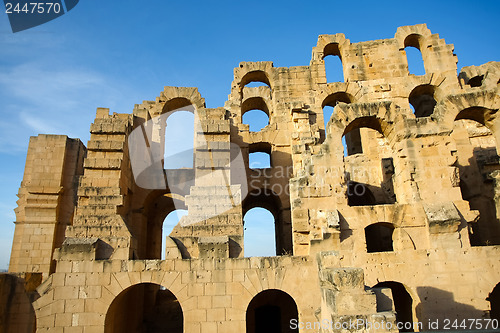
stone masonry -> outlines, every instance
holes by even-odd
[[[108,109],[98,108],[88,144],[64,136],[43,134],[30,139],[24,176],[20,187],[9,273],[0,276],[0,332],[186,332],[190,333],[281,332],[384,332],[429,330],[436,321],[442,330],[447,320],[475,319],[485,325],[487,318],[500,320],[500,169],[497,146],[500,141],[499,94],[500,62],[462,68],[458,76],[454,48],[423,25],[398,27],[394,38],[352,44],[343,34],[320,35],[309,65],[278,69],[270,62],[242,62],[235,70],[230,94],[223,108],[207,108],[197,88],[166,87],[155,100],[136,105],[131,114],[110,114]],[[195,113],[193,168],[165,169],[164,160],[150,157],[165,148],[166,118],[180,109]],[[275,218],[276,257],[245,257],[243,216],[253,207],[267,208]],[[252,109],[266,112],[270,123],[258,132],[250,131],[241,116]],[[324,66],[327,56],[340,58],[345,82],[328,82]],[[162,224],[168,213],[180,208],[189,210],[169,236],[162,238]],[[422,55],[425,75],[410,74],[405,50],[416,47]],[[256,152],[268,153],[272,167],[264,169],[249,168],[249,155]],[[133,145],[132,133],[143,135],[143,149]],[[323,110],[334,109],[325,129]],[[137,158],[144,166],[139,174],[134,168]],[[365,325],[340,327],[353,320]],[[162,261],[162,243],[167,247]]]

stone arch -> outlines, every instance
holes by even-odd
[[[338,91],[330,94],[324,98],[323,99],[321,106],[322,109],[326,106],[330,106],[334,107],[340,102],[348,104],[356,102],[354,96],[347,92],[342,91]]]
[[[420,52],[425,39],[424,38],[421,34],[413,33],[411,33],[405,37],[403,44],[405,48],[408,47],[412,47],[417,48]]]
[[[243,116],[247,111],[254,110],[260,110],[264,112],[270,117],[270,113],[268,105],[268,101],[263,97],[257,96],[256,97],[252,97],[245,99],[241,105],[241,116]]]
[[[104,325],[104,329],[105,333],[132,331],[137,332],[163,331],[183,333],[184,317],[182,307],[177,297],[169,290],[159,284],[147,282],[141,282],[130,286],[121,291],[112,301],[107,309]]]
[[[437,119],[441,126],[445,130],[452,130],[456,119],[470,119],[478,121],[481,123],[484,119],[484,125],[488,127],[493,133],[497,139],[497,147],[499,143],[497,131],[498,125],[495,115],[500,107],[500,96],[493,90],[491,91],[480,91],[463,94],[445,96],[442,100],[438,102],[434,111],[433,118]],[[462,111],[469,110],[466,112]]]
[[[257,91],[266,94],[261,97],[271,98],[271,94],[274,83],[274,79],[275,73],[273,63],[269,61],[262,61],[258,62],[241,62],[234,70],[234,79],[232,83],[231,90],[230,100],[241,101],[242,99],[248,97],[243,92],[244,90],[253,97],[251,90],[255,93]],[[261,82],[267,85],[269,87],[244,87],[251,82]]]
[[[427,28],[426,24],[416,24],[418,25],[406,26],[398,27],[395,36],[399,49],[402,50],[407,46],[415,46],[410,44],[416,43],[416,39],[418,39],[419,47],[426,46],[428,40],[431,35],[431,31]]]
[[[424,84],[416,87],[411,91],[408,97],[409,103],[413,106],[414,110],[414,114],[416,118],[423,117],[427,117],[432,115],[435,109],[437,103],[436,94],[436,87],[430,84]]]
[[[337,56],[341,59],[342,59],[342,55],[340,50],[340,46],[338,42],[332,42],[330,43],[325,45],[323,49],[323,59],[327,56],[331,55],[336,56]]]
[[[391,120],[398,115],[392,102],[385,101],[376,103],[356,103],[350,104],[340,103],[335,106],[333,115],[329,124],[331,128],[327,131],[331,149],[334,154],[340,153],[344,150],[338,144],[344,135],[349,132],[364,127],[370,128],[375,130],[382,134],[390,144],[395,134],[393,130],[395,123]]]
[[[409,34],[404,40],[404,50],[407,67],[409,75],[425,75],[426,68],[425,70],[424,52],[427,51],[423,49],[424,41],[424,37],[419,34]],[[423,69],[423,73],[417,73],[417,72]]]
[[[271,332],[282,333],[297,332],[299,331],[290,329],[290,320],[294,319],[298,320],[298,308],[296,303],[292,296],[285,292],[278,289],[266,289],[254,296],[248,305],[246,312],[246,333]]]
[[[243,120],[244,115],[248,112],[253,112],[256,110],[262,111],[267,117],[267,122],[266,126],[270,124],[272,120],[271,114],[268,106],[270,101],[267,98],[259,96],[254,96],[245,99],[241,105],[241,117],[240,121],[252,127],[250,123],[246,123]],[[262,114],[262,119],[264,116]],[[262,129],[266,127],[264,126]]]
[[[205,108],[205,99],[203,99],[197,88],[191,87],[176,87],[166,86],[155,101],[145,101],[141,104],[136,106],[134,109],[134,115],[135,115],[146,120],[156,117],[168,112],[184,108],[193,112],[196,110],[201,110]],[[188,107],[192,105],[191,109]]]
[[[391,288],[394,304],[394,308],[396,312],[396,322],[408,322],[412,324],[416,321],[415,309],[417,304],[419,303],[417,298],[415,298],[414,293],[411,292],[408,287],[403,284],[399,282],[393,281],[382,281],[373,286],[372,288]],[[400,332],[413,332],[413,329],[404,329]]]
[[[277,256],[276,249],[276,237],[275,233],[276,227],[276,222],[272,213],[267,209],[260,207],[256,207],[247,211],[243,218],[244,229],[243,232],[244,256],[247,258],[252,257],[273,257]]]
[[[349,143],[347,136],[345,142],[348,154],[344,154],[344,172],[346,184],[345,188],[348,206],[391,204],[396,202],[395,188],[393,182],[394,166],[391,142],[394,136],[393,125],[377,115],[382,113],[382,109],[386,110],[385,114],[390,114],[383,106],[376,104],[359,103],[357,104],[339,104],[336,108],[335,119],[330,126],[337,126],[331,132],[330,147],[334,145],[338,146],[344,136],[349,133],[354,133],[359,130],[359,141],[356,135],[351,135]],[[361,166],[356,164],[360,161],[356,156],[366,148],[370,149],[375,148],[380,159],[377,165],[364,162]],[[365,171],[374,167],[390,171],[377,174]],[[351,106],[361,105],[369,106],[356,110],[349,110]],[[357,165],[356,172],[351,172],[353,165]],[[342,154],[338,149],[331,154]],[[374,140],[378,141],[378,145],[373,145]],[[389,108],[391,104],[385,104]],[[359,188],[363,189],[360,194]]]
[[[479,215],[473,222],[468,225],[470,244],[474,246],[494,245],[500,243],[500,227],[495,199],[498,186],[496,182],[492,182],[489,175],[494,165],[498,165],[498,148],[492,128],[491,118],[495,116],[489,109],[478,107],[471,107],[461,111],[457,114],[451,137],[456,141],[457,161],[455,165],[458,169],[460,179],[459,183],[462,199],[468,202],[470,209],[479,211]],[[463,141],[464,137],[468,140]]]
[[[171,111],[176,109],[175,106],[177,105],[172,105],[170,101],[176,99],[183,98],[187,100],[197,109],[201,109],[205,108],[205,99],[201,95],[196,87],[176,87],[166,86],[160,94],[160,98],[157,98],[157,102],[166,104],[170,103],[170,109],[164,111]]]
[[[193,112],[194,111],[192,108],[188,108],[188,106],[190,106],[194,104],[188,99],[184,97],[176,97],[174,98],[168,99],[164,104],[162,110],[162,114],[165,113],[173,111],[180,110],[179,109]]]
[[[340,51],[339,43],[330,43],[325,46],[323,50],[323,56],[322,60],[324,64],[325,74],[327,82],[345,82],[344,73],[344,68],[342,60],[342,55]],[[332,74],[331,70],[333,69],[334,79],[330,76]],[[326,60],[327,56],[329,60]],[[337,57],[337,60],[333,59]],[[340,67],[339,65],[338,61],[340,63]]]
[[[341,136],[350,131],[356,128],[362,127],[366,127],[374,129],[378,131],[390,140],[393,134],[393,122],[398,115],[392,102],[388,101],[380,101],[382,102],[368,103],[352,103],[350,104],[340,103],[335,106],[334,112],[330,126],[334,126],[336,128],[329,133],[333,136],[336,133]]]
[[[396,32],[395,37],[399,49],[407,65],[408,74],[413,74],[409,72],[408,59],[406,52],[406,48],[411,47],[416,48],[420,52],[424,67],[425,73],[430,73],[429,62],[429,51],[426,45],[430,44],[431,35],[430,31],[425,24],[420,24],[412,26],[407,26],[399,27]]]
[[[165,219],[169,213],[178,209],[187,209],[185,201],[184,195],[167,190],[165,191],[153,191],[149,194],[144,203],[143,215],[146,222],[140,224],[144,226],[144,230],[138,234],[143,236],[137,241],[140,243],[138,249],[140,254],[140,258],[153,259],[160,259],[162,244],[165,240],[162,234],[162,226]],[[173,235],[175,232],[175,227],[172,233]]]
[[[472,88],[475,87],[480,86],[484,89],[494,89],[500,82],[500,62],[489,62],[478,66],[471,66],[463,67],[460,72],[458,78],[465,84]]]
[[[362,116],[355,119],[345,126],[343,130],[343,135],[355,129],[358,129],[364,127],[372,129],[377,131],[386,137],[388,133],[389,124],[385,122],[386,121],[375,116]]]
[[[393,239],[395,226],[391,223],[383,222],[378,222],[369,225],[364,229],[365,233],[366,247],[368,253],[379,252],[390,252],[394,251],[394,243]]]
[[[328,123],[334,111],[335,106],[340,103],[344,103],[348,104],[358,102],[356,97],[360,92],[359,87],[353,85],[349,85],[343,82],[337,82],[333,83],[328,83],[319,93],[315,99],[315,107],[318,111],[316,112],[321,116],[317,118],[318,125],[320,126],[320,134],[321,138],[320,142],[323,142],[326,137],[326,134],[329,134],[328,128]],[[326,128],[323,131],[322,125]],[[323,118],[323,122],[321,122],[321,118]]]
[[[266,142],[257,142],[255,143],[251,143],[249,146],[249,156],[253,153],[263,153],[268,155],[269,157],[270,166],[272,169],[273,165],[272,150],[272,146],[270,143]],[[250,156],[249,158],[249,168],[250,166]]]
[[[325,56],[330,55],[335,55],[331,53],[329,53],[338,49],[339,57],[341,57],[344,47],[350,44],[349,40],[345,38],[345,35],[341,33],[336,34],[332,35],[323,34],[325,35],[319,35],[317,45],[313,49],[312,54],[312,58],[311,62],[318,62],[322,63]],[[336,47],[328,46],[330,45],[337,45]]]
[[[281,255],[287,253],[291,253],[292,248],[287,248],[285,244],[291,244],[291,240],[292,236],[291,231],[285,233],[284,217],[283,206],[279,196],[270,188],[258,188],[252,190],[243,201],[242,208],[242,216],[244,216],[251,208],[260,207],[269,211],[274,217],[275,225],[276,247],[276,254]]]
[[[259,70],[255,70],[253,71],[248,72],[241,78],[240,85],[241,89],[251,82],[261,82],[267,85],[272,89],[271,82],[270,78],[269,80],[269,76],[265,71]]]

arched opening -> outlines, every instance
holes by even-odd
[[[477,75],[479,76],[472,77],[472,78],[468,80],[467,84],[471,87],[480,87],[482,84],[484,77],[484,75]]]
[[[361,130],[360,128],[356,128],[346,133],[342,138],[342,143],[344,146],[344,156],[349,156],[363,153],[362,141],[361,136]]]
[[[393,238],[394,225],[390,223],[380,222],[368,226],[364,229],[365,231],[366,248],[368,253],[381,252],[389,252],[393,251]]]
[[[271,87],[270,81],[268,77],[268,76],[265,72],[260,70],[255,70],[257,71],[252,71],[245,74],[242,78],[240,82],[240,85],[241,89],[246,86],[250,87],[249,84],[252,84],[252,86],[261,86],[265,85],[269,86],[270,89]]]
[[[269,124],[269,117],[264,111],[257,109],[253,109],[255,110],[250,110],[244,113],[242,119],[242,123],[244,124],[248,124],[249,126],[249,131],[252,132],[257,132],[261,130]]]
[[[497,284],[493,290],[489,295],[487,299],[490,303],[490,318],[492,319],[496,319],[500,322],[500,283],[498,284]]]
[[[139,259],[161,259],[165,258],[166,249],[165,245],[166,241],[166,237],[170,235],[175,226],[182,216],[187,215],[187,207],[184,201],[184,197],[179,194],[161,191],[151,193],[144,203],[144,210],[143,214],[144,218],[141,230],[135,230],[133,233],[137,235],[138,241],[138,252],[134,258]]]
[[[266,83],[258,81],[254,81],[249,83],[245,86],[247,87],[251,87],[252,88],[264,86],[264,87],[269,86]]]
[[[174,228],[179,222],[182,217],[187,215],[188,211],[184,209],[176,209],[178,210],[171,211],[165,218],[163,222],[162,231],[162,238],[161,257],[162,261],[166,259],[166,244],[165,240],[171,233]]]
[[[164,152],[164,169],[170,169],[193,168],[194,158],[194,114],[188,111],[176,111],[169,116],[166,120]]]
[[[398,282],[390,281],[384,281],[386,282],[381,282],[372,287],[375,288],[389,288],[391,289],[394,302],[394,306],[396,313],[396,321],[399,323],[403,323],[402,326],[404,328],[399,331],[404,332],[413,332],[413,301],[411,296],[406,289],[404,285]],[[407,327],[412,327],[410,328],[405,328],[405,322]]]
[[[327,82],[344,82],[344,79],[342,63],[340,57],[331,55],[332,56],[326,56],[324,59]]]
[[[325,131],[328,132],[328,128],[327,125],[329,121],[330,120],[334,110],[334,107],[332,106],[327,105],[323,107],[323,113],[324,121]]]
[[[173,293],[157,284],[147,283],[141,283],[130,287],[121,292],[112,302],[107,312],[105,322],[105,333],[138,332],[136,333],[162,332],[183,333],[183,312],[179,302]]]
[[[269,153],[265,152],[255,152],[249,154],[249,167],[252,169],[261,169],[270,168],[271,166],[271,158]]]
[[[298,332],[298,329],[290,329],[290,320],[294,319],[298,321],[298,311],[297,306],[293,298],[283,291],[275,289],[269,289],[261,292],[254,297],[248,306],[246,314],[246,333],[285,333]]]
[[[431,85],[420,85],[413,89],[409,96],[409,102],[413,110],[416,117],[427,117],[432,114],[437,103],[434,96],[435,94],[435,87]]]
[[[267,209],[259,207],[254,207],[246,212],[243,219],[244,227],[244,249],[245,257],[251,257],[255,256],[259,257],[276,256],[276,231],[274,215]]]
[[[263,169],[272,167],[271,152],[272,147],[269,143],[263,142],[258,143],[254,143],[249,146],[249,169]]]
[[[344,75],[343,70],[342,59],[338,43],[332,43],[325,46],[323,53],[323,58],[325,66],[325,70],[327,82],[344,82]]]
[[[361,206],[387,204],[392,204],[396,202],[396,197],[393,179],[395,173],[392,157],[392,149],[387,138],[383,135],[383,128],[387,128],[388,125],[382,120],[374,116],[358,117],[347,125],[345,129],[342,137],[345,142],[344,161],[346,188],[346,194],[349,206]],[[370,158],[365,158],[360,154],[369,154]],[[380,172],[373,172],[379,168]]]
[[[257,132],[264,128],[270,123],[269,110],[264,98],[260,97],[253,97],[245,99],[243,102],[241,107],[242,117],[242,124],[249,124],[249,130],[252,132]]]
[[[419,49],[414,47],[409,46],[405,48],[405,49],[408,65],[408,70],[409,74],[418,75],[425,75],[425,69],[424,67],[422,55]]]
[[[271,186],[263,188],[256,188],[252,187],[249,193],[243,202],[243,214],[245,223],[247,222],[252,215],[246,216],[248,212],[254,208],[260,208],[266,210],[272,214],[274,223],[274,230],[272,234],[275,238],[275,255],[283,255],[288,253],[292,253],[291,243],[292,237],[291,225],[285,225],[284,218],[284,213],[281,208],[281,203],[278,195],[272,191]],[[252,224],[244,225],[245,228],[253,226]],[[270,224],[266,224],[268,228]],[[247,255],[246,250],[245,251],[245,255]]]
[[[348,104],[354,102],[354,100],[353,96],[345,92],[336,92],[326,97],[322,104],[322,107],[329,106],[334,107],[340,102]]]
[[[404,44],[406,56],[407,57],[408,69],[409,74],[420,75],[425,75],[425,70],[423,58],[422,53],[422,44],[423,36],[416,34],[409,34],[405,39]]]
[[[323,114],[325,129],[327,129],[327,124],[333,114],[334,108],[339,102],[348,104],[353,102],[354,98],[349,94],[345,92],[336,92],[326,97],[322,104]]]
[[[500,168],[499,158],[493,133],[484,124],[489,115],[490,110],[483,108],[466,108],[458,114],[455,121],[452,136],[456,143],[457,166],[460,178],[459,184],[463,200],[468,201],[471,209],[479,211],[479,217],[473,222],[469,224],[469,237],[472,246],[500,245],[500,223],[498,219],[495,201],[495,183],[490,173]]]
[[[162,114],[167,112],[174,111],[180,111],[184,109],[184,110],[188,111],[193,112],[194,107],[192,102],[188,99],[184,97],[177,97],[167,101],[163,107],[162,112]]]

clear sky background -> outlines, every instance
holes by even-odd
[[[500,1],[401,1],[387,2],[341,1],[208,1],[202,2],[153,0],[143,1],[136,0],[102,1],[82,0],[72,11],[55,20],[36,28],[13,34],[3,9],[0,18],[0,269],[7,269],[14,228],[16,196],[22,178],[29,137],[38,133],[63,134],[80,139],[86,144],[89,138],[89,127],[94,118],[96,107],[109,107],[112,112],[130,113],[134,105],[146,100],[154,100],[166,85],[198,87],[208,107],[222,107],[230,91],[234,68],[242,61],[273,61],[275,67],[308,65],[319,34],[344,33],[351,42],[392,38],[398,26],[426,23],[430,30],[454,45],[460,67],[500,60],[500,41],[498,24],[500,13]]]

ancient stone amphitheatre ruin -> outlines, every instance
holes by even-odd
[[[165,87],[155,100],[135,105],[131,113],[114,113],[98,107],[88,144],[60,135],[39,135],[30,139],[24,175],[20,188],[9,273],[0,275],[0,327],[2,332],[182,332],[194,333],[285,332],[374,332],[423,331],[438,327],[463,329],[464,318],[468,329],[495,328],[500,317],[500,165],[496,147],[500,140],[499,96],[500,62],[462,68],[458,76],[455,48],[423,25],[398,27],[393,38],[352,44],[343,34],[319,35],[309,66],[274,67],[272,62],[241,62],[236,69],[226,105],[208,109],[197,88]],[[166,169],[162,155],[168,130],[166,119],[180,109],[195,113],[193,168]],[[275,218],[276,256],[267,257],[245,257],[243,216],[255,206],[269,210]],[[261,110],[268,115],[268,125],[255,133],[241,118],[249,110]],[[340,57],[344,82],[328,82],[325,72],[326,56]],[[406,51],[412,47],[420,50],[426,74],[418,76],[409,72]],[[165,216],[178,208],[189,211],[169,235],[161,235]],[[270,155],[270,168],[249,168],[249,155],[259,152]],[[333,113],[325,128],[323,108],[333,106]]]

